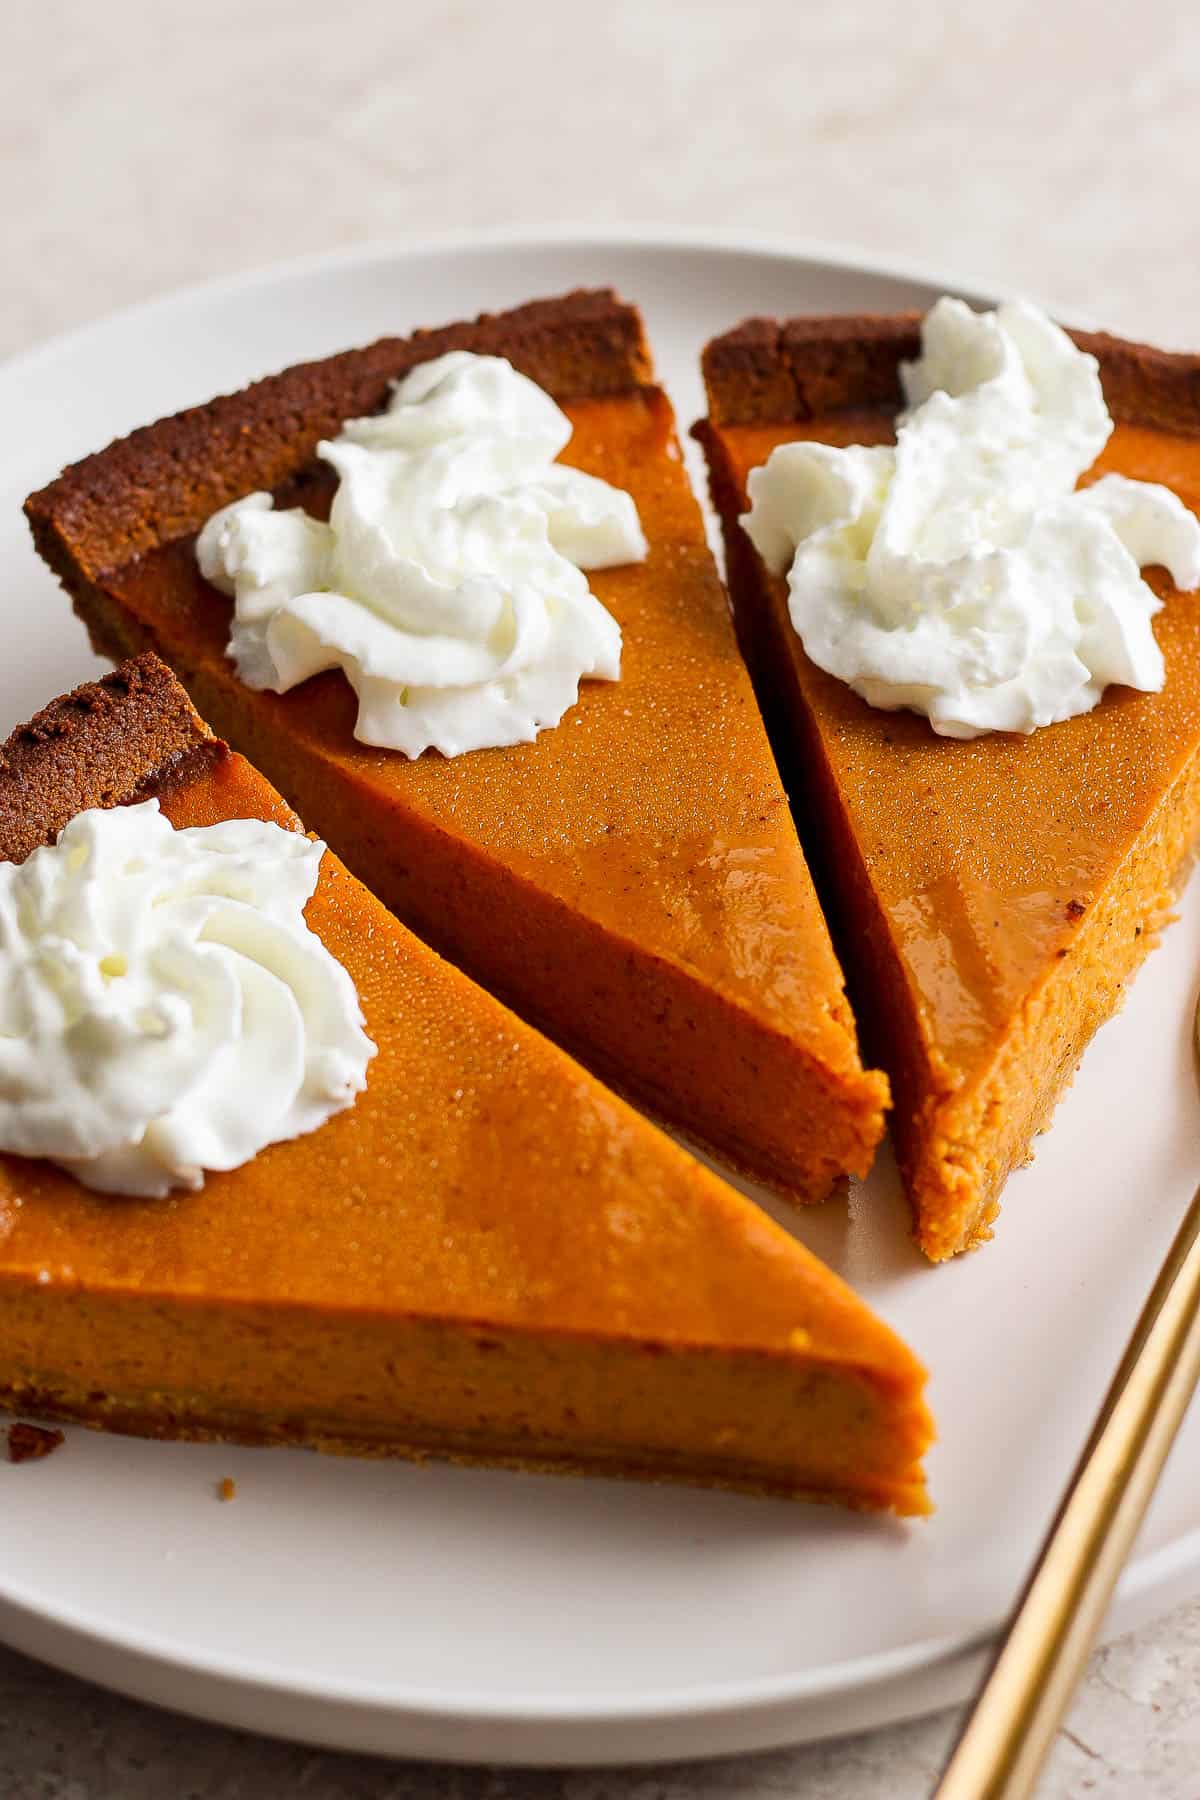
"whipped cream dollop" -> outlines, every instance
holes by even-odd
[[[810,441],[781,445],[748,479],[751,508],[741,521],[770,570],[788,573],[790,617],[809,657],[877,707],[924,712],[939,734],[966,739],[993,730],[1025,733],[1093,708],[1110,682],[1155,692],[1163,685],[1165,666],[1150,623],[1161,603],[1139,573],[1143,565],[1164,564],[1179,590],[1200,586],[1200,523],[1168,488],[1111,475],[1075,490],[1113,430],[1095,361],[1037,309],[1020,302],[978,315],[960,301],[943,297],[923,320],[921,356],[900,368],[907,409],[898,419],[896,446],[839,448]]]
[[[414,757],[431,746],[446,755],[531,740],[575,704],[581,678],[619,679],[622,634],[581,573],[645,558],[647,547],[632,497],[603,481],[555,462],[573,428],[551,396],[501,358],[454,351],[418,366],[395,385],[386,412],[346,422],[340,436],[317,447],[339,478],[328,525],[298,510],[276,511],[269,493],[252,493],[211,517],[195,546],[202,574],[236,602],[228,653],[249,687],[285,691],[324,669],[342,668],[358,695],[357,738]]]
[[[269,822],[245,818],[176,831],[152,799],[140,805],[83,811],[67,825],[54,845],[36,849],[23,864],[0,863],[0,1149],[50,1159],[99,1191],[161,1197],[174,1188],[199,1188],[206,1170],[231,1170],[268,1145],[313,1131],[362,1092],[375,1047],[366,1035],[354,982],[304,921],[304,907],[314,891],[324,846]]]

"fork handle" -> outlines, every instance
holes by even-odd
[[[1063,1500],[937,1788],[933,1800],[1022,1800],[1030,1794],[1092,1647],[1116,1583],[1200,1374],[1200,1189],[1190,1205],[1140,1317]]]

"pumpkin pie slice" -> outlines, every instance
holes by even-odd
[[[151,426],[76,465],[26,504],[38,548],[66,584],[99,649],[116,657],[154,649],[172,666],[206,719],[252,759],[363,881],[420,935],[647,1108],[747,1171],[801,1200],[821,1199],[846,1173],[865,1173],[881,1131],[886,1082],[860,1065],[854,1022],[681,458],[669,401],[653,381],[639,313],[604,292],[584,293],[302,365],[236,394]],[[284,695],[245,687],[226,654],[232,604],[198,574],[195,535],[214,511],[256,489],[325,516],[332,484],[314,449],[347,419],[381,409],[398,377],[451,349],[505,356],[565,408],[574,429],[564,460],[633,494],[650,548],[646,561],[592,572],[590,586],[624,633],[621,679],[584,682],[577,705],[533,743],[414,760],[355,740],[356,697],[341,671],[323,672]]]
[[[786,1233],[410,933],[327,852],[306,921],[352,976],[377,1053],[356,1103],[307,1136],[273,1144],[244,1165],[166,1200],[99,1195],[51,1163],[0,1155],[0,1404],[146,1436],[228,1439],[706,1482],[916,1514],[928,1510],[919,1460],[930,1436],[920,1364],[847,1288]],[[176,827],[253,816],[300,831],[298,819],[254,768],[209,734],[167,669],[148,655],[50,705],[0,750],[0,858],[20,861],[83,809],[155,798]]]
[[[892,1131],[922,1248],[939,1260],[988,1238],[1008,1173],[1027,1159],[1094,1031],[1119,1007],[1125,987],[1170,917],[1177,883],[1200,833],[1200,594],[1176,592],[1161,569],[1146,574],[1165,604],[1154,625],[1167,665],[1161,694],[1110,687],[1095,710],[1025,736],[994,733],[968,741],[936,736],[922,716],[874,709],[808,659],[788,618],[786,580],[770,576],[738,524],[749,474],[781,442],[810,438],[838,445],[888,443],[902,402],[898,366],[919,353],[918,317],[752,320],[710,343],[703,355],[710,414],[696,430],[708,457],[713,497],[722,517],[738,632],[781,755],[848,967],[865,1037],[893,1083]],[[1200,512],[1200,358],[1162,353],[1106,336],[1075,333],[1076,342],[1097,357],[1115,431],[1093,471],[1164,483]]]

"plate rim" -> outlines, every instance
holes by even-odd
[[[626,1722],[649,1723],[668,1715],[678,1719],[718,1716],[750,1706],[811,1705],[969,1659],[992,1644],[1001,1623],[937,1637],[787,1675],[651,1690],[635,1699],[603,1693],[551,1696],[513,1691],[500,1702],[484,1690],[428,1688],[406,1683],[400,1695],[394,1685],[309,1679],[266,1662],[178,1649],[152,1632],[130,1627],[116,1628],[103,1616],[42,1601],[35,1590],[0,1573],[0,1622],[9,1608],[105,1647],[212,1679],[221,1679],[283,1697],[330,1701],[358,1708],[417,1711],[447,1720],[533,1725],[543,1721],[614,1727]],[[1185,1600],[1188,1587],[1200,1588],[1200,1526],[1126,1564],[1101,1642],[1119,1634],[1154,1605],[1158,1591],[1170,1581],[1181,1582],[1171,1599]]]
[[[188,1650],[146,1631],[46,1599],[0,1570],[0,1635],[19,1649],[143,1698],[162,1700],[152,1683],[129,1676],[139,1663],[281,1704],[318,1701],[347,1713],[396,1720],[419,1716],[454,1728],[473,1723],[486,1733],[481,1747],[438,1752],[462,1760],[494,1760],[507,1754],[485,1737],[489,1728],[532,1732],[544,1727],[577,1726],[581,1731],[730,1722],[750,1715],[758,1721],[749,1739],[732,1748],[760,1747],[827,1735],[807,1721],[799,1734],[797,1714],[828,1702],[884,1692],[920,1677],[935,1677],[936,1692],[888,1717],[915,1717],[965,1695],[981,1657],[1002,1621],[786,1675],[652,1689],[634,1698],[593,1691],[577,1694],[495,1693],[306,1677],[264,1661]],[[0,359],[0,382],[33,376],[62,355],[88,350],[88,340],[186,303],[221,303],[275,285],[335,271],[469,255],[556,252],[674,253],[765,258],[787,264],[906,281],[992,304],[1015,296],[1005,285],[901,257],[878,256],[854,244],[786,234],[671,225],[591,226],[552,223],[433,232],[410,238],[379,237],[207,278],[147,296],[72,326]],[[1158,1603],[1186,1599],[1189,1581],[1200,1591],[1199,1526],[1127,1565],[1104,1631],[1108,1637],[1155,1613]],[[72,1643],[123,1659],[109,1675],[66,1647]],[[544,1758],[525,1740],[509,1745],[528,1761],[571,1761],[571,1756]],[[296,1738],[306,1735],[297,1714],[283,1725],[262,1724]],[[606,1756],[591,1749],[575,1761],[628,1761],[627,1752]],[[1088,317],[1042,300],[1054,314],[1088,326]],[[222,1710],[198,1705],[193,1710],[219,1720]],[[327,1724],[313,1741],[337,1742]],[[351,1748],[362,1741],[351,1732],[340,1740]],[[712,1747],[699,1746],[690,1755],[714,1754]],[[48,1628],[53,1647],[45,1650],[41,1637]],[[848,1729],[844,1721],[829,1724],[828,1732]],[[675,1744],[662,1755],[688,1755]],[[189,1709],[186,1696],[167,1703]]]
[[[744,232],[736,228],[653,225],[579,227],[569,223],[552,221],[532,227],[497,225],[466,232],[452,229],[405,238],[373,235],[357,244],[304,252],[263,265],[207,277],[124,303],[0,357],[0,378],[23,373],[82,343],[87,337],[188,300],[223,300],[259,285],[345,267],[468,253],[558,250],[672,251],[767,257],[787,263],[799,262],[937,287],[994,304],[1017,298],[1029,299],[1082,328],[1093,328],[1095,322],[1077,307],[1064,308],[1045,295],[1033,295],[996,280],[901,257],[881,259],[849,241],[766,232]]]

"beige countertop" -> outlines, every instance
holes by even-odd
[[[487,226],[690,226],[828,240],[1054,301],[1069,314],[1177,347],[1200,348],[1200,207],[1200,15],[1172,1],[991,0],[991,4],[846,0],[828,7],[776,0],[741,9],[723,0],[465,4],[454,1],[180,0],[12,0],[0,66],[1,355],[141,297],[308,251]],[[391,1765],[290,1747],[172,1718],[74,1682],[0,1650],[0,1797],[52,1800],[230,1800],[277,1794],[341,1800],[916,1800],[928,1792],[952,1727],[946,1716],[808,1749],[683,1769],[529,1774]],[[1187,1607],[1097,1656],[1041,1791],[1055,1800],[1195,1800],[1200,1791],[1200,1606]]]

